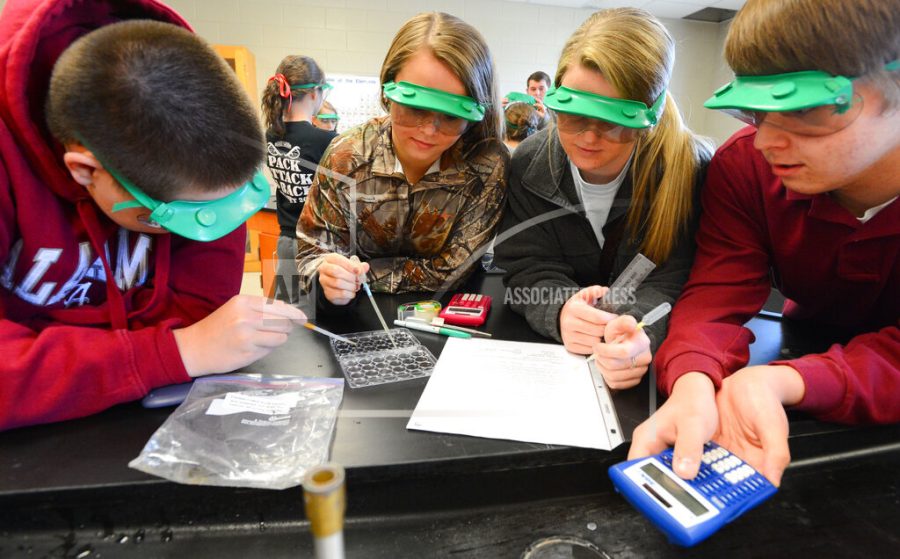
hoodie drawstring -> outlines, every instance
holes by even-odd
[[[108,260],[104,244],[99,237],[99,232],[101,228],[96,212],[95,206],[91,198],[79,198],[76,202],[76,207],[79,215],[84,223],[87,234],[102,263],[106,276],[107,304],[110,323],[113,329],[128,329],[127,310],[123,296],[116,283],[114,275]]]

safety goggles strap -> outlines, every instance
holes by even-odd
[[[112,212],[116,212],[127,209],[132,208],[145,208],[145,206],[140,202],[136,200],[132,200],[128,201],[122,202],[117,203],[112,206]]]
[[[334,87],[330,84],[326,82],[324,83],[313,83],[299,84],[290,86],[290,90],[303,90],[308,89],[321,88],[324,90],[329,90]]]

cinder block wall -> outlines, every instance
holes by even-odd
[[[391,40],[404,21],[421,11],[443,11],[457,16],[477,27],[486,39],[494,56],[501,93],[524,90],[526,76],[536,70],[542,70],[553,76],[564,41],[594,10],[546,6],[499,0],[169,0],[169,4],[178,10],[195,28],[198,33],[212,43],[244,45],[256,56],[257,84],[260,89],[286,54],[303,54],[315,58],[327,73],[345,73],[377,76]],[[728,122],[709,127],[702,103],[719,84],[724,25],[669,19],[662,19],[677,42],[676,65],[671,88],[690,126],[698,132],[710,135],[721,143],[730,133]]]

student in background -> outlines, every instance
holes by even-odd
[[[492,57],[482,36],[473,27],[453,16],[442,13],[423,13],[407,21],[394,38],[381,71],[384,106],[388,113],[342,134],[331,144],[323,159],[298,225],[299,269],[308,289],[318,282],[319,304],[324,309],[347,305],[357,297],[361,278],[368,274],[372,290],[391,293],[451,289],[464,280],[478,262],[479,250],[488,244],[500,219],[506,192],[507,149],[502,145]]]
[[[536,71],[527,78],[526,87],[526,93],[532,96],[539,102],[543,102],[546,94],[552,84],[552,81],[549,75],[542,71]]]
[[[322,130],[337,132],[337,128],[340,118],[335,108],[327,99],[322,105],[318,112],[312,120],[313,125]]]
[[[542,71],[536,71],[527,78],[526,85],[526,93],[534,97],[536,101],[534,106],[541,119],[541,128],[545,127],[552,119],[552,113],[548,113],[545,106],[544,101],[547,92],[552,85],[552,81],[549,75]]]
[[[277,187],[276,207],[280,233],[277,246],[276,287],[275,297],[296,304],[299,300],[299,280],[296,268],[296,226],[319,162],[328,145],[336,136],[336,132],[321,129],[313,125],[313,119],[323,105],[329,86],[325,81],[325,74],[311,57],[291,55],[283,59],[263,92],[262,107],[266,126],[267,164]]]
[[[545,97],[546,106],[556,113],[556,123],[525,140],[516,150],[511,163],[509,203],[495,250],[497,264],[508,272],[505,277],[513,310],[524,315],[534,331],[564,343],[569,352],[594,355],[607,382],[613,388],[626,388],[639,383],[667,329],[665,319],[644,330],[635,330],[636,320],[664,301],[673,304],[687,278],[693,256],[693,237],[698,209],[695,197],[712,149],[684,126],[677,106],[667,89],[674,61],[674,42],[662,24],[646,11],[626,8],[597,11],[568,39],[559,62],[554,88]],[[611,293],[611,313],[593,306],[639,251],[658,266],[634,293]]]
[[[505,127],[505,138],[504,142],[512,155],[519,143],[537,131],[541,121],[541,117],[533,106],[524,102],[515,102],[506,106],[504,111]]]
[[[0,91],[0,350],[0,430],[79,417],[145,396],[151,389],[211,373],[228,372],[251,363],[285,341],[293,320],[305,320],[303,313],[283,303],[268,305],[263,297],[237,296],[241,284],[246,233],[242,223],[269,199],[269,186],[259,171],[263,158],[263,139],[256,112],[230,68],[173,10],[157,2],[82,2],[75,7],[52,1],[8,0],[0,18],[0,66],[5,74]],[[135,21],[119,21],[126,14]]]
[[[531,96],[534,100],[533,106],[538,113],[541,120],[541,128],[547,125],[552,117],[546,110],[543,101],[547,91],[551,86],[551,78],[545,73],[541,71],[536,71],[529,76],[526,81],[526,94]],[[518,101],[515,99],[511,99],[507,96],[502,99],[503,108],[506,108],[509,103]]]
[[[812,413],[823,420],[853,423],[900,422],[900,121],[900,13],[894,0],[797,0],[793,2],[749,0],[733,20],[725,44],[725,58],[738,77],[717,91],[705,106],[725,110],[754,125],[738,132],[718,150],[710,166],[703,197],[704,212],[697,238],[697,257],[689,280],[672,316],[670,334],[657,355],[658,385],[670,398],[634,435],[630,458],[658,452],[674,443],[674,471],[684,478],[696,476],[704,443],[712,438],[744,459],[777,485],[789,461],[788,424],[783,405]],[[763,307],[773,283],[786,297],[785,319],[814,322],[850,342],[833,344],[826,352],[746,368],[752,334],[743,325]]]

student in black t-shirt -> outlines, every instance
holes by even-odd
[[[277,186],[276,201],[280,235],[277,247],[275,297],[293,303],[298,303],[298,276],[295,262],[296,252],[296,225],[319,161],[327,146],[336,135],[334,131],[321,130],[313,126],[312,119],[319,111],[331,86],[325,82],[325,74],[311,57],[291,55],[284,58],[269,81],[263,94],[262,108],[266,123],[267,165]]]

